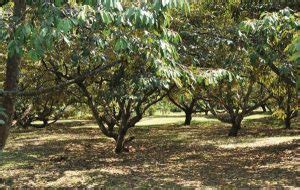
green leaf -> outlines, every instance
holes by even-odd
[[[13,40],[8,43],[8,48],[7,46],[8,50],[9,56],[11,56],[15,54],[20,55],[24,52],[23,51],[22,49],[18,43],[18,42],[17,40]]]
[[[292,56],[290,56],[289,60],[292,61],[296,61],[300,59],[300,51],[297,51],[299,52],[295,52]]]
[[[63,5],[64,1],[65,0],[55,0],[54,2],[55,6],[59,7]]]
[[[30,25],[29,24],[25,24],[27,25],[24,25],[23,30],[24,36],[27,37],[30,35],[32,30]]]
[[[108,24],[112,23],[113,21],[113,17],[109,12],[105,11],[101,11],[100,13],[101,17],[103,23]]]
[[[124,50],[128,48],[128,44],[126,40],[122,38],[118,39],[115,45],[115,50],[117,51]]]
[[[32,50],[30,50],[28,54],[30,58],[34,61],[36,61],[40,60],[40,56],[36,51]]]
[[[68,19],[60,19],[58,22],[57,29],[62,32],[67,33],[71,30],[72,26],[72,22]]]

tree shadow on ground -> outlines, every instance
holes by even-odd
[[[211,123],[200,126],[195,124],[191,126],[166,125],[159,127],[136,127],[131,131],[132,135],[136,135],[136,140],[132,143],[130,148],[131,152],[116,156],[113,152],[114,142],[102,136],[98,128],[89,128],[90,123],[58,124],[51,127],[35,131],[13,131],[6,151],[1,154],[0,169],[0,186],[31,187],[37,188],[48,187],[80,187],[145,188],[177,188],[218,187],[226,188],[237,187],[246,187],[250,188],[269,187],[282,188],[286,186],[296,186],[296,151],[299,144],[299,139],[269,146],[225,149],[217,145],[231,143],[236,144],[246,141],[254,141],[258,138],[277,136],[288,136],[299,135],[299,127],[292,130],[283,130],[269,125],[270,120],[256,119],[247,121],[248,126],[241,131],[241,136],[236,139],[231,139],[226,136],[229,125],[217,123]]]

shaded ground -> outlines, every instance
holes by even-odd
[[[255,115],[247,118],[239,137],[233,139],[226,136],[229,126],[209,118],[197,117],[191,127],[177,125],[184,120],[181,115],[171,115],[167,117],[156,116],[144,119],[140,124],[129,133],[136,135],[136,140],[132,143],[131,152],[121,155],[114,155],[113,150],[113,141],[104,137],[93,123],[89,121],[62,122],[45,129],[13,130],[6,149],[0,156],[0,187],[10,186],[19,187],[96,187],[100,186],[126,188],[153,188],[157,187],[174,188],[216,187],[245,187],[258,188],[263,187],[288,188],[292,189],[298,186],[296,177],[297,163],[299,167],[300,118],[294,122],[294,130],[284,130],[279,122],[265,115]]]

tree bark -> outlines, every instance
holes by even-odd
[[[206,116],[207,116],[209,111],[207,110],[204,111]]]
[[[125,144],[125,136],[127,131],[126,127],[122,127],[122,128],[119,133],[116,141],[115,153],[118,154],[122,153],[125,149],[124,144],[125,146],[124,142]]]
[[[46,119],[43,120],[42,128],[47,127],[48,123],[48,120]]]
[[[241,123],[242,119],[238,118],[236,118],[232,120],[232,126],[230,130],[229,131],[228,136],[232,137],[236,137],[238,133],[238,132],[241,128]]]
[[[87,104],[90,109],[92,112],[92,114],[98,125],[103,134],[107,136],[107,137],[111,137],[115,139],[118,139],[117,134],[112,133],[112,130],[109,131],[105,126],[103,123],[103,121],[97,109],[97,106],[95,105],[92,97],[88,91],[86,87],[83,83],[84,82],[79,82],[77,83],[76,83],[83,93],[83,94],[87,99]]]
[[[9,134],[9,130],[12,123],[13,117],[15,110],[15,96],[11,95],[12,96],[6,95],[3,98],[3,107],[7,116],[6,118],[4,115],[0,115],[0,119],[4,120],[5,124],[4,125],[0,125],[0,150],[4,149]],[[7,91],[16,91],[18,87],[19,67],[21,59],[20,55],[17,54],[17,53],[13,53],[8,55],[8,57],[6,67],[6,75],[4,85],[4,90]],[[15,22],[19,22],[23,18],[24,20],[25,15],[23,15],[25,11],[26,7],[26,1],[22,0],[14,0],[14,18],[16,18]],[[14,23],[12,27],[15,28],[16,23]],[[13,31],[14,33],[14,28]]]
[[[185,111],[185,120],[184,125],[190,125],[191,124],[192,116],[192,112],[190,111]]]
[[[284,122],[285,126],[285,129],[291,129],[291,119],[292,118],[289,117],[285,118]]]
[[[286,110],[286,114],[285,112],[286,116],[284,122],[285,123],[285,127],[286,129],[290,129],[291,127],[292,111],[291,105],[292,101],[292,91],[291,87],[287,87],[287,95]]]
[[[261,107],[263,111],[263,112],[267,112],[266,107],[267,106],[263,105]]]

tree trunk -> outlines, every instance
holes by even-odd
[[[229,131],[228,136],[235,137],[237,136],[238,132],[241,128],[241,123],[242,119],[238,118],[235,118],[232,122],[232,126],[230,130]]]
[[[46,119],[43,120],[42,128],[47,127],[48,123],[48,120]]]
[[[291,87],[288,86],[287,89],[287,95],[286,110],[285,112],[286,116],[284,121],[285,125],[286,130],[287,129],[290,129],[291,127],[292,111],[291,107],[292,99],[292,92]]]
[[[111,137],[115,139],[116,141],[117,137],[118,139],[117,134],[113,134],[113,129],[109,129],[107,130],[101,118],[96,105],[94,105],[94,102],[92,97],[88,91],[86,87],[82,82],[78,82],[77,84],[82,91],[84,95],[87,99],[87,104],[90,109],[92,112],[92,114],[98,125],[103,134],[107,136],[107,137]],[[109,127],[113,127],[113,124],[112,126]]]
[[[190,111],[185,111],[185,120],[184,125],[190,125],[191,124],[192,116],[192,112]]]
[[[207,110],[205,110],[205,115],[207,116],[209,111]]]
[[[8,56],[6,67],[6,73],[4,85],[4,90],[7,91],[13,91],[17,90],[18,86],[19,67],[21,59],[20,55],[16,53],[10,53]],[[4,120],[5,124],[4,125],[0,125],[0,150],[2,150],[5,146],[9,133],[9,129],[12,123],[13,117],[15,110],[15,96],[11,96],[7,95],[3,97],[3,107],[7,116],[7,117],[1,114],[0,119]],[[26,7],[26,1],[22,0],[14,0],[14,18],[15,16],[17,22],[19,22],[20,18],[24,19],[25,15],[23,15]],[[11,27],[15,28],[15,24]]]
[[[285,127],[285,129],[291,129],[291,118],[290,117],[286,117],[284,121]]]
[[[124,145],[125,141],[125,136],[127,131],[126,127],[122,127],[122,128],[119,133],[116,141],[115,153],[118,154],[122,153],[125,149],[125,146],[124,148],[125,144]]]
[[[15,96],[11,96],[7,95],[3,97],[3,107],[7,116],[7,117],[0,115],[0,119],[4,120],[5,124],[4,125],[0,125],[0,149],[1,151],[4,147],[9,134],[9,129],[12,124],[13,116],[15,112]],[[10,57],[9,57],[7,61],[6,70],[6,76],[4,86],[4,90],[8,91],[12,91],[17,90],[19,70],[18,66],[19,66],[20,61],[20,57],[18,55],[14,55]]]
[[[266,107],[267,106],[263,105],[261,107],[263,111],[263,112],[267,112]]]

